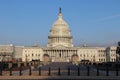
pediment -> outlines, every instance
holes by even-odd
[[[56,49],[68,49],[70,47],[68,47],[61,45],[57,45],[51,48]]]

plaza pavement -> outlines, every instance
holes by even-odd
[[[75,80],[120,80],[120,76],[115,76],[115,71],[110,71],[109,74],[111,76],[106,76],[106,71],[104,71],[100,70],[99,72],[99,76],[96,76],[97,73],[96,68],[92,67],[90,69],[90,73],[88,77],[87,74],[87,70],[86,66],[81,65],[80,68],[80,76],[78,76],[78,66],[74,65],[71,63],[62,63],[64,62],[60,63],[61,62],[57,63],[53,62],[55,63],[51,63],[42,67],[41,68],[41,76],[39,76],[39,68],[32,69],[32,73],[30,77],[29,74],[29,70],[26,70],[22,71],[22,76],[19,76],[19,71],[13,71],[12,74],[14,75],[10,76],[9,75],[9,71],[3,71],[3,76],[0,76],[0,80],[50,80],[48,79],[52,80],[57,79],[62,80],[66,79],[71,80],[77,79]],[[51,68],[51,74],[52,75],[48,76],[48,69]],[[61,71],[61,75],[59,77],[58,72],[58,70],[59,66]],[[70,68],[70,76],[68,76],[68,68]]]

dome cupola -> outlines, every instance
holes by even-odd
[[[51,47],[49,46],[53,47],[58,45],[62,45],[68,47],[72,47],[73,46],[72,41],[72,37],[70,31],[70,30],[67,23],[63,20],[62,16],[61,7],[59,10],[58,18],[54,23],[52,29],[50,31],[50,36],[47,38],[49,39],[48,42],[48,47]]]

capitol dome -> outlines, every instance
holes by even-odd
[[[61,8],[60,8],[58,16],[58,18],[54,23],[52,29],[50,31],[50,36],[47,38],[49,38],[48,45],[49,46],[53,47],[58,45],[62,45],[68,47],[72,47],[73,46],[72,43],[72,37],[70,31],[70,30],[67,23],[63,20],[62,15]]]

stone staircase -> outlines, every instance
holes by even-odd
[[[68,62],[70,61],[64,58],[56,58],[51,61],[53,62]]]

